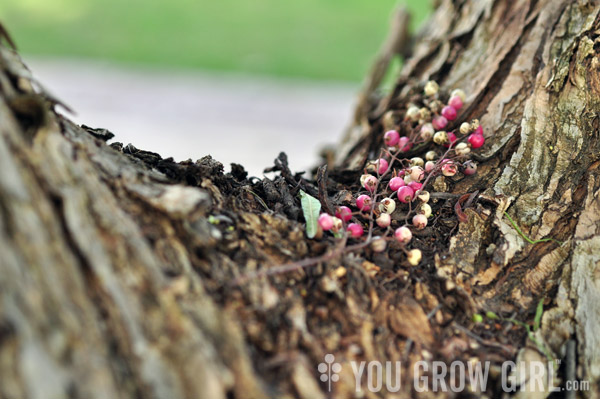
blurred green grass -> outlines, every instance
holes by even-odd
[[[358,81],[364,76],[376,52],[386,35],[392,10],[398,4],[397,0],[199,0],[15,0],[12,4],[0,4],[0,17],[23,53],[50,56],[70,56],[113,60],[119,62],[279,76]],[[413,28],[426,17],[430,7],[426,0],[404,0],[413,14]]]

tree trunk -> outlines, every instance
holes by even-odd
[[[545,370],[556,375],[555,386],[570,378],[591,382],[583,397],[599,397],[600,349],[596,332],[600,329],[600,156],[599,3],[591,1],[537,1],[443,0],[417,37],[393,90],[384,96],[372,92],[372,78],[353,125],[329,164],[330,178],[322,168],[318,183],[291,173],[282,154],[274,164],[280,175],[273,180],[249,180],[239,164],[225,175],[220,164],[209,157],[180,163],[120,143],[107,144],[110,132],[77,126],[53,110],[59,104],[33,79],[14,51],[0,44],[0,398],[299,398],[402,397],[415,395],[411,366],[418,360],[490,361],[496,367],[506,360],[562,360],[559,368]],[[298,189],[320,198],[325,209],[346,202],[367,160],[376,158],[384,130],[400,123],[411,97],[425,80],[436,79],[444,90],[463,88],[468,97],[458,119],[480,119],[488,141],[478,154],[479,170],[476,177],[434,180],[435,191],[447,193],[431,201],[437,219],[413,242],[425,255],[419,267],[408,267],[401,251],[378,254],[369,249],[335,252],[333,239],[309,240],[304,237]],[[359,394],[350,361],[402,361],[401,393],[370,392],[364,375]],[[317,367],[329,352],[342,367],[338,382],[322,383]],[[318,263],[269,276],[260,273],[279,265],[325,254]],[[458,196],[480,190],[473,206],[464,211],[468,219],[459,222],[453,210]],[[540,330],[529,333],[520,323],[532,323],[540,298],[544,307]],[[494,367],[485,394],[500,397],[500,379]],[[526,241],[506,216],[505,210],[532,242]],[[472,323],[473,314],[491,312],[481,323]]]

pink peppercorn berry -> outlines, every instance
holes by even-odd
[[[421,214],[418,214],[413,217],[412,222],[415,227],[420,230],[425,228],[427,224],[427,218],[425,215]]]
[[[435,132],[435,131],[432,124],[430,123],[426,123],[421,127],[420,131],[420,135],[423,140],[428,141],[432,138]]]
[[[453,161],[445,159],[446,160],[443,160],[444,164],[442,166],[442,174],[445,176],[450,177],[456,175],[456,174],[458,170],[456,165],[455,165]]]
[[[424,177],[424,169],[419,166],[412,166],[414,167],[410,168],[410,175],[412,180],[415,181],[419,181],[423,179]]]
[[[443,145],[445,146],[443,147],[450,147],[450,145],[455,143],[457,140],[457,139],[456,135],[452,132],[447,132],[447,143]]]
[[[467,140],[470,145],[474,149],[480,148],[484,144],[485,140],[483,134],[478,134],[477,131],[476,132],[471,134],[468,138]]]
[[[364,211],[369,211],[371,208],[372,201],[370,197],[370,196],[364,194],[357,197],[356,201],[356,205],[359,210]]]
[[[378,179],[377,178],[373,176],[370,176],[366,178],[364,182],[364,188],[370,192],[374,192],[378,183]]]
[[[412,237],[412,233],[408,227],[404,226],[397,228],[394,233],[394,237],[398,242],[406,244],[407,243],[411,241]]]
[[[377,225],[382,228],[387,228],[391,223],[391,218],[390,214],[386,213],[381,213],[377,219],[376,220]]]
[[[464,163],[463,164],[464,172],[462,172],[466,175],[472,175],[476,173],[477,171],[477,164],[470,160],[469,160]]]
[[[435,165],[435,162],[431,161],[427,161],[425,164],[425,170],[426,172],[430,172],[434,169]]]
[[[409,138],[405,136],[401,136],[399,140],[398,146],[401,152],[405,152],[409,151],[412,147],[412,143],[411,143]]]
[[[461,109],[463,105],[463,102],[459,95],[455,95],[449,98],[448,105],[455,109],[457,111]]]
[[[322,213],[319,217],[318,219],[318,223],[322,230],[327,231],[333,228],[334,222],[332,216],[326,213]]]
[[[443,116],[437,116],[433,118],[432,123],[433,126],[435,130],[442,130],[447,126],[448,122],[448,120]]]
[[[387,171],[389,166],[388,161],[382,158],[381,158],[377,161],[375,161],[376,166],[378,162],[378,172],[381,176],[382,175]]]
[[[397,176],[390,179],[389,186],[392,191],[397,191],[400,187],[405,186],[405,183],[402,177]]]
[[[384,142],[386,146],[392,147],[397,145],[399,141],[400,137],[399,133],[398,132],[394,130],[390,130],[384,134]]]
[[[404,203],[408,203],[411,202],[414,196],[414,191],[411,187],[407,186],[403,186],[397,191],[398,197],[399,200]]]
[[[343,221],[336,217],[333,217],[333,226],[331,230],[332,232],[337,233],[343,230]]]
[[[452,121],[456,119],[457,115],[457,111],[454,107],[450,106],[445,106],[442,110],[441,112],[442,116],[448,120],[448,121]]]
[[[413,181],[409,183],[408,186],[409,187],[415,192],[416,192],[421,189],[422,189],[423,185],[424,184],[414,181]]]
[[[352,237],[356,238],[360,237],[364,234],[364,230],[362,226],[360,224],[354,223],[350,223],[347,228],[348,231]]]
[[[335,215],[337,217],[345,222],[346,222],[350,221],[352,217],[352,213],[351,209],[346,206],[340,206],[336,212]]]

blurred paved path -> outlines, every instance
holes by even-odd
[[[242,163],[252,175],[261,176],[263,168],[270,165],[280,151],[287,151],[292,170],[302,170],[315,164],[320,145],[337,141],[350,117],[357,86],[329,83],[282,80],[202,73],[160,71],[118,67],[89,61],[55,60],[24,57],[33,72],[50,91],[76,111],[75,121],[94,127],[105,127],[116,135],[114,140],[159,153],[164,157],[173,156],[177,161],[189,158],[195,160],[209,154],[223,163],[228,171],[230,162]]]

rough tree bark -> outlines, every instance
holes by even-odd
[[[230,284],[244,274],[323,253],[332,248],[331,240],[306,240],[296,194],[299,187],[318,197],[319,185],[289,171],[283,155],[276,161],[277,179],[249,180],[237,164],[229,175],[210,157],[178,164],[130,145],[106,144],[111,135],[106,131],[77,126],[53,110],[58,104],[32,77],[13,50],[0,44],[0,398],[299,398],[402,397],[415,395],[412,384],[404,383],[399,394],[356,392],[350,360],[403,361],[403,379],[411,381],[411,364],[418,360],[486,360],[543,359],[534,342],[546,344],[553,358],[576,364],[576,378],[592,382],[584,397],[598,397],[600,390],[600,308],[600,136],[600,22],[598,1],[443,0],[417,37],[393,90],[386,95],[372,94],[361,103],[362,108],[320,186],[329,189],[328,203],[341,204],[364,164],[381,145],[381,133],[401,118],[408,98],[421,81],[433,78],[447,89],[461,87],[469,95],[460,119],[480,118],[488,139],[479,157],[480,171],[475,178],[433,182],[437,190],[461,195],[480,190],[479,200],[466,211],[468,222],[459,222],[453,213],[454,199],[433,203],[443,235],[416,237],[415,244],[424,251],[424,260],[418,268],[407,268],[400,255],[381,256],[366,250],[334,257],[311,268]],[[473,312],[493,311],[530,324],[539,299],[544,299],[542,326],[530,340],[522,327],[509,322],[486,323],[487,329],[470,321]],[[330,395],[320,381],[316,367],[331,352],[343,367]],[[528,244],[503,216],[505,209],[531,239],[550,237],[560,240]],[[500,387],[492,384],[484,395],[499,395]],[[563,379],[572,371],[561,368],[555,372]]]

